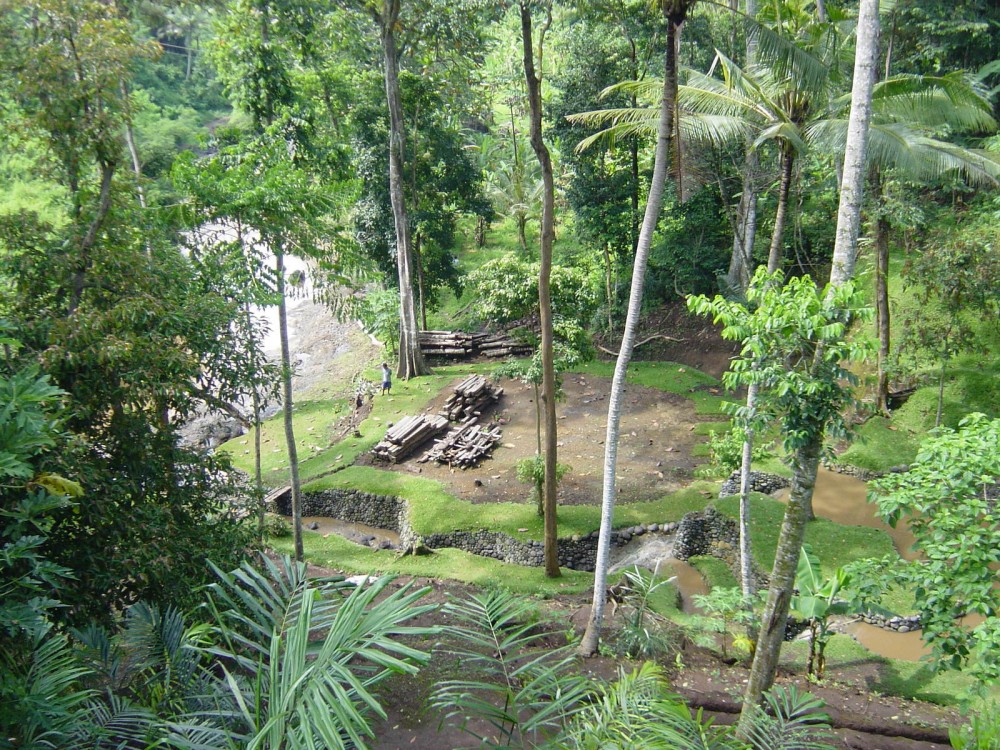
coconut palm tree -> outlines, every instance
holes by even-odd
[[[888,410],[888,377],[886,371],[890,341],[890,326],[888,278],[890,224],[885,209],[886,174],[894,174],[906,180],[931,181],[950,173],[958,174],[968,183],[974,185],[996,184],[1000,178],[1000,166],[995,155],[957,145],[937,137],[938,133],[995,132],[997,125],[987,93],[962,73],[950,73],[942,76],[896,75],[877,83],[873,89],[868,175],[873,197],[877,205],[875,228],[876,267],[875,272],[876,327],[879,340],[876,395],[878,407],[885,414]],[[827,143],[826,148],[835,149],[846,140],[846,120],[838,113],[816,127],[816,138]]]
[[[779,536],[766,604],[746,690],[739,725],[739,733],[745,737],[749,735],[753,710],[760,704],[763,694],[773,685],[807,520],[811,514],[811,502],[826,425],[824,421],[797,447],[792,456],[793,478],[791,491]],[[835,298],[851,280],[855,267],[872,103],[872,96],[879,56],[880,29],[878,0],[861,0],[860,4],[850,111],[834,253],[827,302]],[[822,342],[817,342],[814,363],[818,365],[828,358]]]

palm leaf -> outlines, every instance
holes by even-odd
[[[399,640],[403,636],[428,636],[437,629],[407,625],[410,620],[431,610],[436,606],[416,604],[429,589],[414,590],[408,586],[388,592],[391,579],[385,577],[368,586],[354,587],[338,579],[321,579],[315,588],[305,576],[305,568],[286,559],[280,565],[266,564],[263,571],[246,565],[230,574],[222,574],[211,596],[219,643],[203,649],[221,659],[222,673],[214,708],[193,713],[175,731],[198,731],[206,744],[216,741],[203,725],[221,715],[230,725],[230,738],[248,748],[296,747],[362,748],[372,734],[368,716],[385,714],[371,689],[391,673],[413,673],[429,655]]]
[[[825,703],[808,693],[801,693],[793,686],[770,691],[764,695],[765,707],[753,706],[750,723],[746,731],[746,737],[754,750],[833,750],[830,741],[833,736],[829,726],[829,717],[820,711]]]
[[[446,629],[456,643],[443,650],[456,658],[470,677],[438,682],[431,697],[432,705],[447,712],[445,717],[488,746],[526,745],[529,736],[536,745],[537,736],[555,733],[567,719],[583,707],[583,700],[594,688],[585,677],[571,671],[576,661],[571,646],[553,649],[543,643],[546,634],[538,629],[531,616],[531,609],[525,601],[507,592],[492,591],[463,600],[455,600],[446,605],[445,613],[457,623]],[[468,716],[475,716],[494,728],[496,736],[485,738],[467,725]]]

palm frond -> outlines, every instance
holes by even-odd
[[[80,717],[73,735],[74,747],[86,747],[95,750],[124,750],[128,748],[149,748],[162,732],[156,715],[145,707],[138,706],[114,694],[108,694],[105,701],[91,701]]]
[[[323,746],[333,748],[363,747],[371,732],[368,716],[385,714],[371,689],[391,673],[413,673],[430,655],[398,640],[405,636],[434,635],[437,629],[408,625],[409,621],[436,608],[416,603],[429,591],[408,586],[387,593],[391,578],[383,578],[368,586],[354,587],[338,579],[322,579],[313,587],[303,568],[286,559],[281,565],[268,564],[263,571],[246,565],[231,574],[222,574],[213,596],[220,644],[204,648],[222,660],[223,676],[217,683],[223,694],[213,710],[204,710],[187,717],[193,723],[176,727],[198,727],[207,742],[214,741],[202,724],[221,714],[231,725],[230,735],[243,746],[262,748]]]
[[[995,129],[997,125],[988,96],[981,86],[959,72],[937,76],[905,74],[896,75],[875,85],[872,102],[874,115],[881,120],[907,123],[915,127],[938,128],[945,127],[957,131],[985,131]]]
[[[663,78],[648,78],[642,80],[624,81],[613,84],[602,90],[599,95],[599,99],[604,99],[617,93],[623,93],[646,102],[658,102],[662,100],[664,93]]]
[[[17,731],[16,745],[27,747],[40,746],[64,747],[69,745],[68,738],[80,719],[82,709],[93,695],[93,691],[81,689],[78,682],[90,671],[78,661],[66,637],[59,635],[50,635],[36,641],[27,675],[7,675],[7,683],[20,683],[8,695],[16,696],[17,704],[7,706],[8,715],[19,716],[17,727],[7,727]]]
[[[751,720],[746,732],[747,738],[754,750],[833,750],[829,741],[833,738],[829,725],[829,717],[821,711],[824,702],[808,693],[801,693],[793,686],[771,690],[764,695],[765,707],[755,706],[752,710]]]
[[[526,738],[555,733],[567,719],[583,707],[582,701],[593,689],[589,681],[571,670],[576,659],[570,646],[553,649],[544,644],[545,633],[536,628],[529,606],[524,600],[506,592],[493,591],[448,603],[444,611],[457,623],[446,630],[456,642],[444,651],[458,659],[465,670],[474,673],[473,677],[438,682],[432,695],[431,704],[446,712],[446,717],[487,745],[508,745],[515,736],[524,747]],[[497,737],[485,737],[475,733],[465,722],[470,715],[486,722],[496,730]]]
[[[749,21],[746,33],[758,43],[758,60],[761,65],[772,68],[776,78],[794,81],[796,86],[802,90],[813,92],[823,92],[829,83],[830,68],[824,61],[768,27]]]

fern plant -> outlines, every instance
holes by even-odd
[[[698,711],[694,712],[677,696],[669,693],[662,668],[648,661],[630,674],[621,674],[617,682],[605,687],[598,698],[576,716],[567,729],[551,746],[555,750],[832,750],[827,716],[821,712],[822,702],[807,693],[799,693],[794,687],[765,694],[765,706],[755,710],[748,737],[737,737],[733,726],[715,726]]]
[[[477,739],[480,747],[526,748],[540,746],[548,737],[556,735],[567,720],[583,707],[583,701],[591,695],[594,687],[590,680],[575,671],[576,661],[571,645],[553,649],[546,641],[548,634],[537,627],[532,606],[523,599],[507,592],[495,590],[448,603],[443,612],[456,623],[445,629],[452,645],[441,650],[461,664],[464,678],[437,682],[431,698],[432,705],[447,712],[445,718]],[[482,723],[489,727],[489,733],[480,729]]]

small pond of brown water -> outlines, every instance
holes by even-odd
[[[856,478],[834,472],[821,467],[818,472],[813,497],[814,512],[818,517],[830,519],[840,524],[871,527],[885,531],[892,539],[897,550],[903,559],[912,560],[917,556],[913,549],[914,538],[905,521],[900,521],[894,529],[880,519],[877,514],[877,506],[867,501],[867,484]],[[781,501],[787,501],[789,490],[784,490],[777,496]]]
[[[399,534],[395,532],[362,524],[348,522],[329,517],[302,517],[302,523],[304,532],[318,533],[324,536],[335,533],[353,542],[360,544],[370,544],[373,538],[376,545],[386,540],[395,547],[399,545]],[[314,523],[318,525],[316,529],[307,528]],[[287,521],[291,522],[291,517],[285,517]]]
[[[671,558],[668,562],[667,570],[662,571],[664,575],[676,577],[674,583],[681,595],[681,611],[690,614],[705,614],[702,610],[694,604],[693,597],[697,595],[704,595],[709,593],[709,589],[701,573],[687,562]]]

